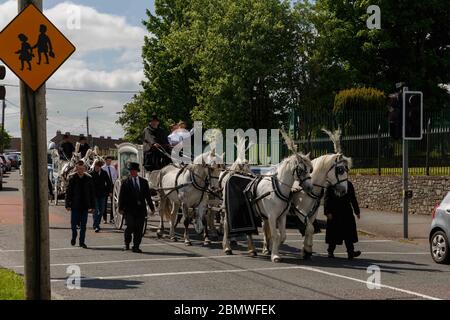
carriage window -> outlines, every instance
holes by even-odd
[[[121,177],[125,177],[129,175],[129,171],[127,168],[128,163],[131,162],[138,162],[137,160],[137,156],[135,153],[127,152],[125,153],[121,153],[120,156],[120,171],[121,169],[120,175]]]

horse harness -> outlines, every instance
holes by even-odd
[[[317,184],[312,184],[315,186],[321,188],[320,194],[316,194],[313,192],[305,192],[306,195],[315,200],[314,204],[310,210],[310,211],[306,213],[294,206],[291,207],[295,214],[301,219],[303,218],[306,226],[308,221],[316,212],[320,205],[321,200],[324,195],[326,186],[324,186]],[[337,158],[332,167],[327,171],[327,175],[331,170],[335,169],[336,183],[332,184],[327,177],[328,185],[333,188],[342,183],[343,182],[348,181],[348,178],[341,180],[339,179],[339,175],[341,175],[345,172],[349,172],[347,167],[339,166],[339,164],[344,162],[344,160],[337,160]],[[293,191],[293,193],[297,193],[305,190],[301,189]]]

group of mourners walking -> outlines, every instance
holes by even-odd
[[[86,172],[85,162],[81,160],[76,163],[75,172],[70,176],[68,185],[66,191],[65,204],[66,210],[71,211],[71,225],[72,233],[71,244],[75,246],[78,235],[78,228],[80,229],[79,240],[80,247],[87,248],[85,240],[87,222],[89,213],[93,213],[93,228],[96,233],[100,232],[102,217],[105,224],[108,223],[107,218],[107,210],[106,210],[108,199],[111,199],[114,181],[117,179],[117,172],[115,168],[111,163],[113,157],[107,157],[105,163],[99,159],[94,162],[94,167],[91,171]],[[110,214],[110,223],[114,223],[112,211]]]
[[[112,157],[106,157],[106,164],[100,161],[96,161],[93,170],[87,174],[83,160],[76,163],[76,171],[70,178],[66,194],[66,209],[71,212],[71,223],[72,235],[71,244],[75,246],[78,235],[78,226],[80,230],[79,239],[80,247],[87,248],[85,239],[88,214],[93,212],[93,229],[98,233],[101,229],[100,225],[102,217],[107,224],[106,209],[107,199],[112,196],[112,190],[114,182],[118,177],[116,168],[111,165]],[[151,196],[157,193],[151,189],[145,179],[139,176],[140,168],[140,163],[130,162],[128,166],[129,176],[122,183],[119,195],[119,210],[125,218],[126,228],[124,234],[124,250],[130,250],[134,252],[141,253],[140,245],[142,240],[144,226],[147,215],[147,205],[151,211],[155,210]],[[349,180],[347,194],[343,196],[337,196],[332,188],[327,188],[324,199],[324,213],[327,218],[326,239],[328,246],[328,257],[333,259],[336,246],[345,243],[349,260],[359,256],[361,252],[355,251],[354,243],[358,242],[358,238],[355,217],[360,218],[360,212],[353,184]],[[186,124],[182,121],[171,126],[171,134],[167,135],[163,129],[159,127],[160,121],[157,116],[153,116],[143,134],[144,167],[146,171],[159,170],[171,162],[170,154],[173,147],[192,135],[192,131],[186,130]],[[65,136],[60,148],[65,157],[70,159],[73,149]],[[90,148],[83,137],[80,142],[83,146],[84,153]],[[114,222],[111,211],[110,222]]]

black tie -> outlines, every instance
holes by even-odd
[[[133,178],[135,188],[138,193],[140,191],[139,188],[138,184],[136,179],[138,178]]]
[[[110,166],[108,166],[109,177],[112,182],[111,170],[110,172]]]

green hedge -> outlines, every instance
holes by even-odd
[[[335,97],[333,112],[336,114],[342,111],[351,111],[364,110],[362,111],[381,110],[386,109],[386,97],[385,93],[377,89],[371,88],[362,87],[360,88],[356,88],[346,89],[339,92]]]

